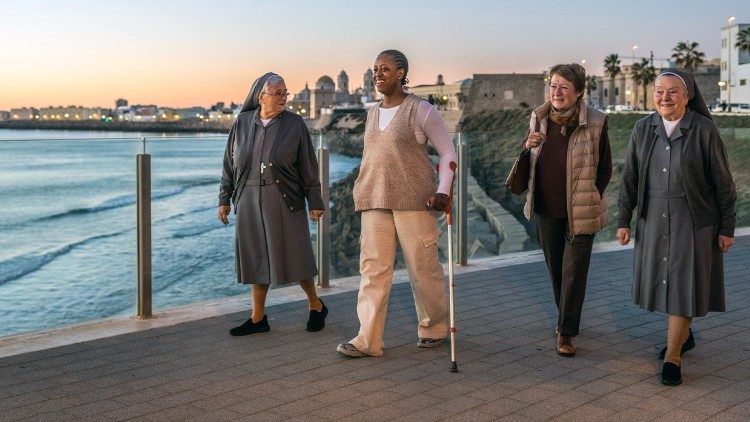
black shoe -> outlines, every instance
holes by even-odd
[[[669,386],[676,386],[682,383],[681,371],[681,367],[671,362],[664,362],[661,374],[661,384]]]
[[[252,323],[252,318],[249,319],[241,325],[230,329],[230,335],[235,336],[243,336],[255,333],[266,332],[270,331],[270,327],[267,320],[267,316],[264,315],[263,319],[256,323]]]
[[[695,342],[692,331],[693,330],[689,329],[689,336],[686,341],[682,344],[680,355],[681,355],[695,347]],[[659,352],[659,359],[664,359],[666,352],[667,348],[665,347]]]
[[[328,309],[321,300],[322,307],[321,311],[309,310],[309,318],[307,322],[306,331],[311,332],[316,332],[322,330],[325,326],[325,319],[328,313]]]

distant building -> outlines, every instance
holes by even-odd
[[[409,92],[413,93],[425,99],[440,110],[463,110],[469,97],[472,84],[472,79],[464,79],[448,85],[444,83],[442,75],[438,75],[436,84],[432,85],[419,85],[408,88]]]
[[[363,85],[362,102],[364,103],[372,101],[377,97],[377,93],[374,82],[373,77],[373,70],[368,68],[364,74],[363,81]]]
[[[158,120],[159,112],[159,108],[155,105],[135,105],[131,107],[134,111],[134,116],[132,121],[137,122],[154,122]]]
[[[120,98],[115,101],[115,108],[124,107],[128,106],[128,101],[125,99]]]
[[[81,106],[69,106],[65,107],[61,106],[55,107],[49,106],[51,107],[40,108],[38,112],[39,119],[44,120],[80,121],[85,120],[100,120],[103,116],[101,108],[85,108]]]
[[[338,76],[337,80],[337,84],[334,101],[338,104],[342,104],[351,102],[348,84],[349,80],[348,76],[343,69]]]
[[[115,120],[120,121],[133,121],[135,116],[135,112],[130,106],[124,105],[126,106],[122,106],[116,107],[113,111],[113,116]]]
[[[750,24],[735,24],[721,29],[721,60],[720,81],[723,83],[720,89],[720,102],[725,103],[730,102],[734,104],[745,103],[750,103],[750,52],[746,51],[739,51],[739,47],[735,47],[738,32],[747,29]]]
[[[207,117],[207,110],[202,107],[190,107],[186,108],[173,109],[173,113],[178,117],[178,120],[203,119]]]
[[[612,84],[613,79],[607,75],[597,79],[597,90],[591,93],[592,98],[589,103],[604,109],[608,106],[634,110],[643,110],[644,89],[642,85],[635,82],[631,64],[621,65],[621,73],[614,78],[614,84]],[[720,65],[719,59],[712,59],[704,62],[693,71],[693,75],[705,101],[709,106],[718,102],[719,95]],[[652,81],[646,88],[646,111],[655,110],[655,105],[653,99],[653,91],[654,85]],[[654,68],[657,75],[665,71],[675,68],[675,64],[671,61],[668,67]]]
[[[0,121],[7,121],[11,119],[10,117],[11,115],[9,111],[0,111]]]
[[[9,113],[10,117],[10,120],[31,120],[35,118],[39,113],[37,109],[33,108],[24,107],[22,108],[12,108]]]
[[[315,118],[319,117],[322,108],[329,108],[333,106],[335,97],[335,85],[332,79],[328,76],[322,76],[317,81],[314,88],[311,92],[310,101],[310,117]]]
[[[532,74],[474,74],[472,80],[468,98],[465,105],[465,114],[472,114],[487,110],[508,109],[527,107],[534,107],[543,104],[547,87],[544,73]]]
[[[288,110],[296,113],[304,117],[308,117],[310,113],[310,103],[311,91],[308,87],[308,85],[306,82],[305,88],[296,94],[292,99],[288,101],[287,106]]]

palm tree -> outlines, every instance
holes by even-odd
[[[586,90],[587,98],[589,105],[591,102],[591,92],[597,90],[596,76],[592,75],[588,75],[586,78]]]
[[[604,61],[604,70],[606,75],[610,76],[610,89],[609,93],[610,101],[610,105],[615,105],[615,100],[614,93],[615,77],[621,73],[620,60],[618,54],[613,53],[606,57]]]
[[[702,51],[698,50],[699,44],[698,42],[693,42],[687,41],[685,42],[679,42],[673,50],[672,58],[676,61],[677,66],[686,70],[691,73],[704,61],[705,54]]]
[[[736,38],[736,42],[735,47],[739,48],[739,52],[745,51],[750,53],[750,27],[743,30],[739,31]]]
[[[654,81],[656,77],[656,70],[651,64],[650,60],[646,58],[642,58],[640,63],[636,63],[632,65],[633,80],[637,84],[643,86],[643,110],[647,109],[647,86]]]

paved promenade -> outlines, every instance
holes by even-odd
[[[304,301],[269,306],[271,332],[233,339],[226,331],[246,318],[247,313],[234,313],[87,342],[0,358],[0,420],[171,421],[175,420],[217,421],[224,420],[400,420],[419,421],[544,420],[597,421],[601,420],[750,421],[750,237],[742,235],[726,258],[728,312],[697,319],[694,324],[697,347],[683,357],[683,386],[663,387],[657,379],[662,363],[655,357],[665,341],[665,317],[635,308],[630,299],[632,248],[594,254],[581,332],[576,339],[577,355],[573,358],[559,357],[554,349],[555,308],[544,264],[533,253],[530,259],[484,261],[459,270],[457,280],[458,374],[449,373],[449,346],[426,350],[416,348],[415,311],[407,283],[394,284],[389,308],[385,357],[353,359],[335,353],[336,345],[357,333],[354,290],[323,297],[330,311],[327,327],[320,333],[305,333],[306,310]]]

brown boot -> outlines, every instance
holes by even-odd
[[[564,335],[557,332],[557,339],[556,343],[557,353],[562,356],[567,357],[571,357],[575,355],[575,349],[572,343],[572,336]]]

